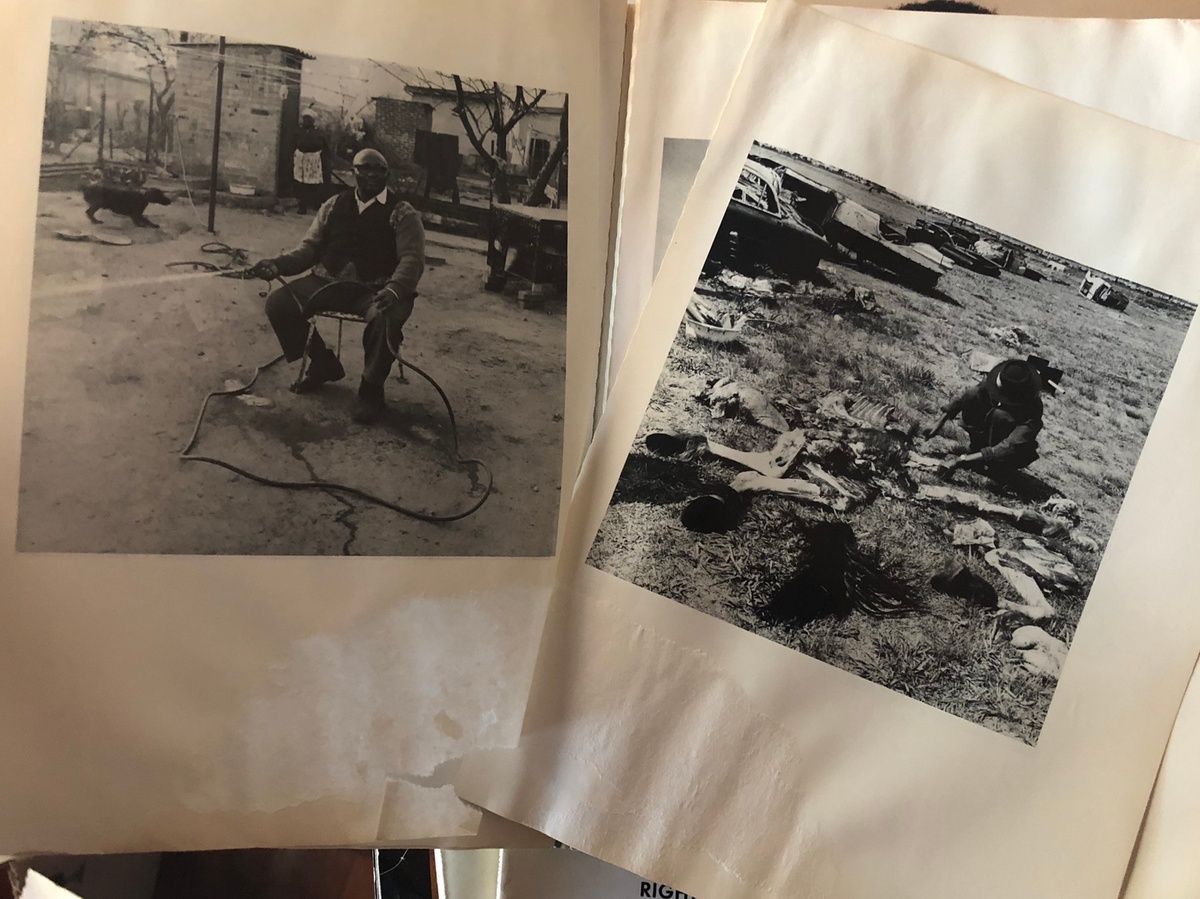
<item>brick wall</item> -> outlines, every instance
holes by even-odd
[[[223,190],[231,183],[253,184],[260,194],[276,195],[282,187],[286,193],[291,157],[290,135],[298,122],[300,62],[291,52],[281,47],[251,45],[227,47],[223,86],[221,136],[218,164],[218,184]],[[189,180],[206,181],[210,173],[217,70],[215,45],[179,46],[176,88],[176,111],[179,128],[179,143]],[[294,69],[295,74],[280,70],[285,67]]]
[[[376,107],[375,130],[376,138],[391,164],[411,163],[414,158],[416,134],[418,130],[432,131],[432,106],[419,102],[380,97],[375,100]]]

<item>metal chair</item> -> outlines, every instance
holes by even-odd
[[[362,315],[320,308],[324,305],[340,305],[348,300],[359,299],[367,293],[375,294],[376,288],[362,282],[352,281],[335,281],[318,288],[305,303],[305,310],[308,314],[310,327],[303,354],[298,379],[303,377],[308,370],[310,346],[317,327],[317,319],[337,321],[337,341],[335,353],[340,362],[340,356],[344,324],[348,322],[366,325],[366,319]],[[398,381],[408,382],[404,372],[405,367],[399,351],[393,351],[398,365]]]

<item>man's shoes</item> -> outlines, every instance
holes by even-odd
[[[383,389],[383,385],[372,384],[361,380],[358,395],[358,399],[352,414],[353,421],[359,424],[371,424],[379,420],[386,410]]]
[[[314,356],[310,359],[307,371],[290,388],[292,392],[300,394],[313,392],[326,383],[333,382],[340,380],[345,376],[344,368],[335,354],[327,348],[322,353]]]

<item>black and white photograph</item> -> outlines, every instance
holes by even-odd
[[[1070,260],[816,160],[755,142],[743,167],[587,560],[595,568],[963,719],[1035,746],[1113,527],[1195,308],[1192,304],[1104,271],[1102,260]],[[700,141],[664,151],[664,201],[677,204],[704,152]],[[667,171],[677,155],[681,173]]]
[[[243,555],[548,556],[554,552],[560,506],[567,335],[568,96],[553,85],[506,83],[485,73],[437,70],[393,60],[347,58],[222,35],[94,21],[55,19],[48,54],[22,428],[17,550],[22,552]]]

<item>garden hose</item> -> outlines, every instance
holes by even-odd
[[[178,455],[181,460],[204,462],[221,467],[266,486],[297,490],[312,489],[341,493],[362,499],[412,518],[431,523],[446,523],[466,518],[482,507],[492,491],[493,477],[487,465],[479,459],[464,459],[459,454],[459,439],[456,420],[451,404],[445,392],[430,375],[417,366],[401,359],[398,350],[389,343],[389,348],[401,366],[411,369],[431,384],[444,404],[448,416],[453,447],[452,454],[454,461],[461,467],[474,466],[486,474],[486,485],[482,496],[464,511],[446,515],[441,515],[406,507],[358,488],[332,482],[318,480],[302,481],[283,481],[256,474],[224,460],[191,452],[198,439],[208,405],[212,398],[218,396],[235,396],[248,392],[254,385],[261,373],[284,359],[282,354],[257,367],[249,382],[239,387],[209,392],[203,399],[190,439]],[[214,266],[213,270],[234,277],[252,277],[247,269],[238,271]],[[291,286],[282,278],[277,276],[267,281],[278,280],[291,294]],[[205,252],[225,252],[231,248],[224,250],[205,250]],[[198,263],[169,263],[169,265],[194,264]],[[231,259],[239,257],[231,253]]]

